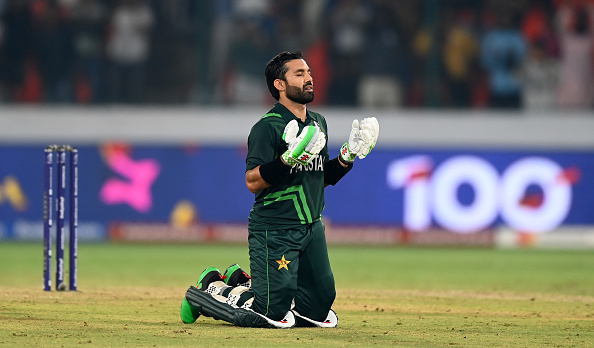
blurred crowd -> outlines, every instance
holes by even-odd
[[[594,105],[594,0],[178,0],[0,0],[0,103],[147,104],[258,105],[272,102],[265,85],[263,72],[266,62],[279,51],[302,50],[313,72],[317,105],[386,108],[437,108],[591,109]]]

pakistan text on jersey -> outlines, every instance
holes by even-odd
[[[322,171],[324,170],[323,165],[325,161],[325,157],[321,155],[315,155],[313,160],[309,164],[305,166],[299,164],[292,168],[291,169],[291,174],[295,173],[299,171]]]

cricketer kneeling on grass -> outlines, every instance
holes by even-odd
[[[306,104],[314,100],[312,73],[300,52],[282,52],[269,61],[265,70],[266,82],[273,97],[279,102],[252,127],[248,140],[248,152],[246,160],[246,185],[255,196],[255,202],[249,216],[248,236],[251,277],[236,264],[231,266],[222,274],[214,267],[207,268],[200,276],[196,285],[189,288],[181,305],[181,318],[186,323],[192,323],[201,315],[229,322],[237,326],[254,327],[288,328],[296,326],[336,327],[339,319],[331,308],[336,296],[334,277],[330,265],[321,214],[325,206],[324,190],[326,186],[335,184],[352,169],[355,158],[364,159],[374,147],[378,139],[379,125],[374,117],[353,121],[348,141],[342,146],[337,157],[330,159],[326,136],[328,132],[325,118],[320,114],[307,110]]]

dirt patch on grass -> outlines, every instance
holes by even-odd
[[[368,298],[381,299],[399,297],[417,297],[440,298],[488,299],[503,300],[535,300],[553,302],[571,302],[594,303],[594,296],[571,295],[543,293],[521,293],[501,291],[485,292],[455,291],[457,290],[439,291],[403,290],[360,290],[338,289],[338,297],[347,297],[354,296],[360,298]]]

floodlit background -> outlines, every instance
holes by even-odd
[[[50,144],[72,144],[80,150],[80,240],[185,241],[245,241],[247,218],[254,196],[244,187],[245,145],[250,128],[274,103],[265,85],[263,72],[266,61],[282,50],[301,50],[313,72],[316,99],[309,108],[323,113],[329,122],[329,147],[333,156],[347,139],[352,119],[376,115],[382,127],[377,148],[334,188],[328,188],[325,216],[330,243],[563,247],[594,247],[594,117],[594,5],[593,1],[345,0],[166,0],[1,0],[0,11],[0,239],[39,240],[42,235],[43,148]],[[345,201],[356,210],[344,210]]]

